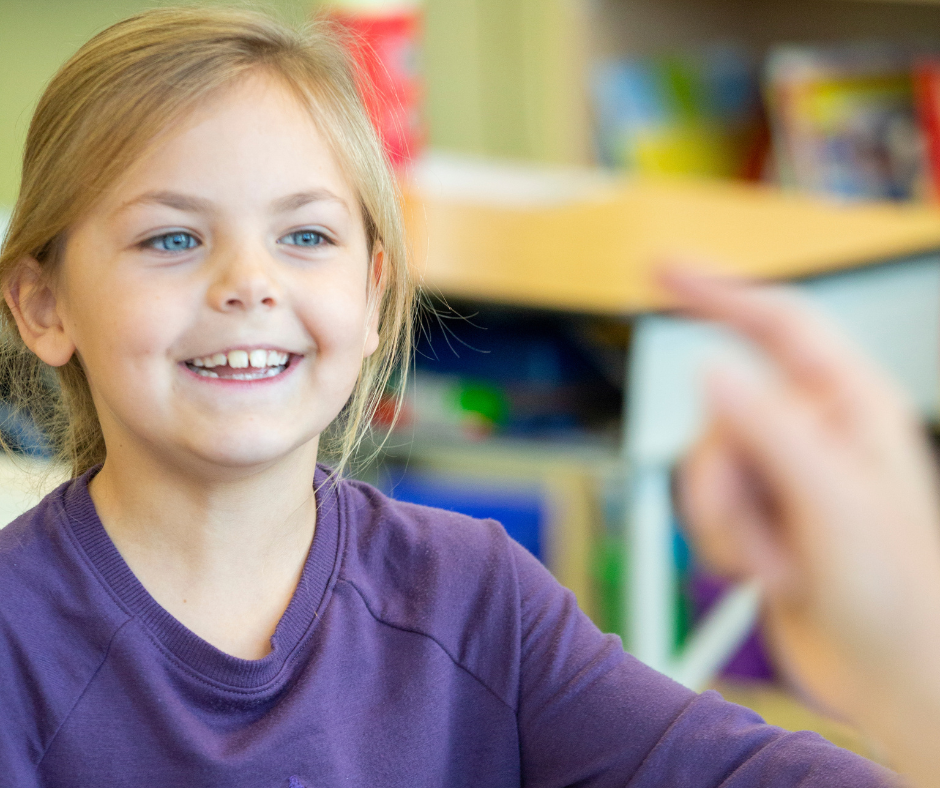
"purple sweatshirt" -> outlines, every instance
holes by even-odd
[[[602,634],[579,610],[572,595],[495,523],[390,500],[366,485],[348,481],[319,489],[317,530],[297,590],[275,631],[270,654],[256,662],[229,656],[202,640],[164,611],[135,578],[108,537],[88,496],[89,474],[54,491],[31,511],[0,531],[0,786],[94,788],[184,787],[253,788],[524,786],[718,787],[829,786],[859,787],[892,785],[890,774],[810,733],[785,733],[712,692],[696,695],[625,654],[618,638]]]

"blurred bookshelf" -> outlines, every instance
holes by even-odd
[[[436,334],[428,347],[419,346],[412,405],[406,407],[403,427],[389,442],[386,453],[393,464],[490,483],[497,490],[507,479],[523,477],[547,490],[554,470],[563,467],[610,500],[597,502],[576,493],[582,513],[568,521],[546,522],[546,545],[563,538],[562,529],[585,528],[577,541],[624,541],[621,525],[631,461],[624,451],[630,427],[626,415],[638,372],[630,370],[633,326],[645,314],[669,307],[655,282],[656,266],[674,254],[689,254],[713,270],[771,280],[800,280],[840,271],[852,272],[875,262],[897,260],[940,249],[940,211],[929,205],[894,203],[846,203],[782,191],[764,185],[700,179],[620,177],[589,169],[508,164],[471,157],[435,154],[419,162],[404,185],[409,234],[426,295],[434,307],[425,314],[424,337]],[[562,580],[576,590],[586,610],[610,629],[625,634],[624,612],[613,599],[623,588],[600,592],[611,555],[602,543],[594,553],[581,551],[581,564],[556,565],[564,551],[547,549],[544,559]],[[595,384],[565,371],[563,357],[573,351],[593,367]],[[572,395],[606,416],[589,428],[582,413],[564,411]],[[545,415],[551,411],[564,419],[546,428]],[[528,375],[523,371],[542,365],[555,371]]]
[[[912,64],[940,52],[940,3],[909,0],[537,0],[430,0],[426,7],[427,118],[434,155],[418,164],[404,187],[410,234],[427,291],[473,315],[494,305],[519,311],[547,310],[574,320],[615,320],[625,329],[619,390],[625,415],[636,383],[628,371],[635,348],[629,333],[650,313],[669,307],[654,283],[653,268],[670,254],[708,259],[712,270],[765,279],[809,281],[835,271],[851,271],[926,254],[928,269],[940,244],[940,216],[926,170],[853,180],[831,176],[812,183],[789,172],[773,146],[784,139],[774,101],[790,87],[780,63],[811,64],[824,96],[836,95],[850,128],[856,116],[890,120],[891,145],[916,123]],[[505,436],[497,425],[463,436],[415,430],[389,453],[398,466],[463,479],[478,489],[533,484],[550,503],[543,559],[602,626],[629,637],[629,540],[622,531],[633,470],[625,453],[630,428],[624,416],[606,432],[576,438]],[[619,160],[604,149],[604,108],[598,100],[597,73],[610,64],[667,74],[680,104],[678,143]],[[748,78],[758,125],[733,127],[742,116],[731,106],[730,135],[694,118],[696,72],[710,69],[738,90]],[[676,649],[690,638],[696,593],[685,586],[679,594],[669,629]],[[764,144],[762,161],[729,164],[728,149],[744,137]],[[678,537],[671,559],[678,565],[690,560]],[[888,64],[873,72],[868,61],[877,57]],[[740,695],[751,706],[764,691]],[[803,170],[815,174],[824,168],[814,162]],[[820,721],[793,723],[824,729]],[[897,116],[909,125],[898,131]]]
[[[859,734],[809,711],[785,689],[770,682],[776,673],[752,625],[756,599],[716,582],[696,566],[670,512],[669,475],[678,448],[695,430],[672,400],[696,400],[693,372],[660,375],[654,367],[687,365],[689,346],[698,344],[697,328],[654,314],[670,306],[654,282],[655,265],[675,252],[705,257],[711,269],[757,278],[801,281],[862,318],[860,336],[889,347],[887,356],[912,349],[916,367],[929,372],[916,389],[926,417],[936,419],[940,294],[940,210],[931,205],[906,202],[843,202],[757,184],[689,178],[615,175],[592,168],[548,167],[436,154],[419,162],[404,185],[410,239],[428,299],[450,325],[431,348],[420,348],[410,392],[413,410],[387,444],[385,462],[370,477],[396,498],[500,517],[509,494],[535,500],[539,556],[604,630],[617,632],[640,658],[699,690],[722,674],[721,691],[785,727],[813,729],[839,744],[873,755]],[[586,426],[576,418],[557,429],[515,429],[507,414],[517,401],[531,408],[535,398],[515,373],[533,366],[562,366],[511,341],[491,341],[510,324],[515,339],[529,334],[533,321],[544,326],[541,335],[569,337],[616,389],[605,423]],[[685,660],[714,616],[731,610],[719,657],[704,669]],[[644,507],[636,482],[653,474],[655,525],[641,521]],[[634,621],[645,610],[657,619],[651,649]],[[584,388],[576,396],[591,405],[610,401],[600,388]],[[478,360],[502,354],[510,372],[483,370]],[[542,389],[564,388],[572,382],[558,372]],[[683,437],[665,450],[641,445],[670,443],[677,421]],[[515,530],[511,513],[506,530],[525,545],[528,535]],[[464,367],[439,362],[450,353],[463,358]],[[662,403],[659,417],[648,418],[650,401]],[[684,339],[663,342],[663,328]],[[430,415],[443,414],[443,422],[420,423]],[[637,581],[655,566],[653,583]]]

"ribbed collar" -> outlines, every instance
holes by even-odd
[[[262,690],[281,675],[291,659],[307,641],[327,602],[339,565],[342,519],[339,495],[328,468],[318,465],[314,479],[317,503],[317,522],[313,540],[297,588],[272,637],[272,651],[260,660],[245,660],[222,652],[189,630],[156,602],[128,567],[101,523],[88,490],[88,484],[100,468],[94,468],[73,482],[65,493],[64,504],[69,524],[77,541],[104,580],[132,614],[179,660],[209,679],[242,690]]]

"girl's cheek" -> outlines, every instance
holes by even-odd
[[[144,297],[127,298],[114,312],[113,324],[110,330],[117,353],[130,357],[143,357],[166,354],[198,313],[196,305],[189,303],[189,299],[181,297],[176,298],[155,288],[151,288],[140,294]]]
[[[357,341],[361,342],[365,330],[367,306],[365,295],[352,285],[327,289],[311,290],[319,296],[303,304],[301,316],[309,333],[319,346],[330,345],[344,346]]]

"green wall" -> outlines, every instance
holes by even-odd
[[[426,10],[427,116],[431,141],[434,146],[495,156],[570,163],[585,161],[590,156],[583,82],[584,3],[577,0],[428,0]]]
[[[569,162],[581,158],[579,109],[571,104],[571,97],[577,94],[570,47],[571,19],[564,14],[571,0],[426,0],[424,62],[427,83],[426,110],[430,143],[437,147],[479,154]],[[0,206],[13,204],[17,190],[22,146],[31,112],[43,88],[59,66],[87,39],[108,25],[137,11],[164,3],[129,0],[0,0]],[[316,0],[271,0],[250,5],[267,9],[290,22],[302,22],[316,5]]]
[[[150,7],[169,4],[128,0],[0,0],[0,205],[11,205],[17,193],[23,142],[33,108],[45,85],[63,62],[83,43],[100,30],[125,17]],[[302,21],[310,4],[307,0],[279,0],[255,5],[270,10],[288,21]],[[174,5],[191,4],[184,0]]]

